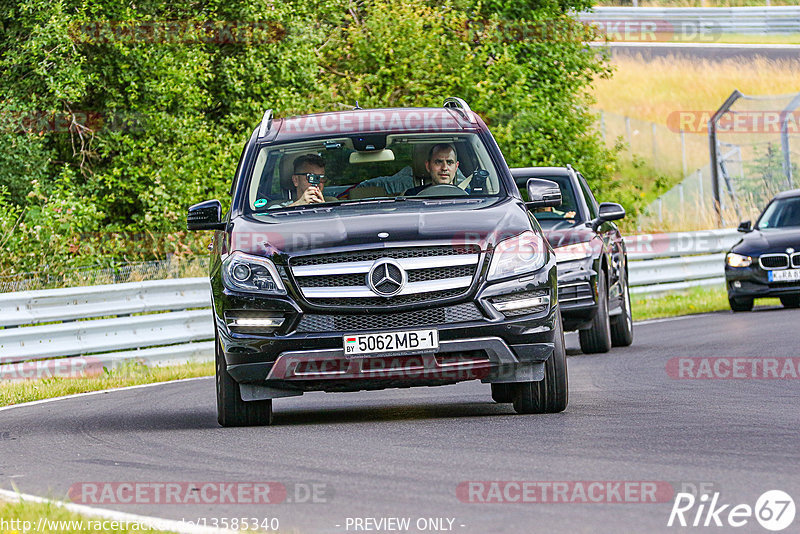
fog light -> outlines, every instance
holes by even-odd
[[[741,288],[741,282],[739,281],[734,281],[733,283],[733,287],[738,289]]]
[[[232,332],[239,333],[269,333],[278,329],[285,322],[285,318],[281,315],[267,315],[247,311],[235,313],[226,312],[225,317],[227,326]]]
[[[550,296],[539,296],[537,297],[533,297],[510,301],[502,302],[492,302],[493,306],[500,312],[505,312],[514,311],[527,308],[532,308],[549,305],[550,301]]]

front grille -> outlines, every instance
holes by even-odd
[[[591,286],[588,282],[581,282],[577,283],[565,284],[563,285],[559,284],[558,288],[559,302],[564,303],[586,299],[594,301],[594,297]]]
[[[418,327],[425,327],[482,320],[483,316],[473,302],[453,306],[397,313],[350,315],[304,314],[297,328],[297,332],[303,333],[322,332],[351,332],[369,330],[383,330]]]
[[[794,253],[791,258],[792,266],[792,267],[796,268],[800,268],[800,252],[796,253]]]
[[[789,265],[789,256],[786,254],[768,254],[760,256],[759,260],[761,267],[766,270],[777,269],[786,269]]]
[[[291,258],[289,264],[300,292],[309,303],[321,306],[354,307],[370,306],[389,307],[407,304],[433,303],[444,298],[466,297],[479,268],[480,260],[480,248],[476,245],[443,246],[387,248]],[[370,271],[378,260],[392,260],[372,272],[370,281]],[[397,293],[392,296],[385,296],[377,293]],[[382,281],[384,276],[389,276],[393,279]]]
[[[346,252],[324,255],[316,255],[291,258],[291,266],[304,266],[363,261],[373,261],[383,258],[390,258],[394,259],[445,256],[453,256],[467,254],[476,254],[480,252],[480,248],[476,245],[461,245],[457,246],[411,247],[388,248],[373,250]]]
[[[409,304],[415,304],[429,301],[455,297],[464,293],[463,289],[448,290],[391,297],[373,297],[349,298],[345,299],[341,298],[321,298],[313,299],[314,304],[322,306],[354,306],[358,307],[373,306],[397,306]]]

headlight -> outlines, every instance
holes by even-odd
[[[727,256],[726,259],[727,264],[732,267],[746,267],[750,266],[752,262],[752,258],[750,256],[746,256],[730,252]]]
[[[591,257],[593,253],[591,243],[587,242],[574,244],[554,248],[557,263],[563,262],[581,260]]]
[[[226,288],[237,291],[242,291],[276,295],[286,295],[286,290],[274,264],[268,259],[239,252],[235,252],[223,260],[222,265],[223,282]]]
[[[531,231],[527,231],[518,236],[501,241],[494,249],[488,275],[488,280],[494,280],[535,271],[543,267],[546,261],[546,246],[541,236]]]

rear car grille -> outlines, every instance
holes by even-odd
[[[467,295],[480,266],[481,252],[477,245],[456,246],[402,247],[347,252],[291,258],[289,262],[290,269],[304,298],[311,304],[322,306],[353,307],[369,306],[388,307],[406,304],[418,304]],[[388,260],[385,274],[402,275],[403,283],[382,283],[384,265],[380,265],[379,260]],[[369,278],[372,272],[372,286]]]
[[[789,258],[788,254],[765,254],[760,257],[759,260],[761,267],[766,270],[777,269],[784,269],[789,267]]]
[[[593,291],[589,282],[581,282],[577,283],[559,284],[558,287],[559,303],[567,303],[580,300],[589,299],[592,303],[594,299]]]
[[[483,316],[474,303],[470,302],[453,306],[405,312],[380,314],[346,315],[304,314],[297,328],[297,332],[302,333],[343,331],[350,332],[369,330],[381,330],[439,325],[483,320]]]

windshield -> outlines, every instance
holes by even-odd
[[[795,197],[776,200],[771,203],[766,209],[760,218],[757,227],[760,230],[765,230],[794,227],[800,227],[800,197]]]
[[[533,210],[534,215],[544,230],[557,230],[569,228],[583,222],[579,211],[574,188],[571,181],[568,176],[561,176],[535,176],[537,178],[552,181],[558,184],[560,188],[562,196],[562,205],[555,207],[537,208]],[[524,200],[528,202],[527,183],[528,179],[534,176],[516,177],[516,183]]]
[[[429,135],[419,134],[397,134],[318,140],[263,147],[259,151],[248,188],[248,205],[255,214],[282,210],[390,199],[401,200],[416,198],[497,196],[501,193],[500,179],[481,140],[476,134]]]

